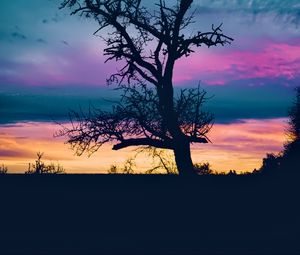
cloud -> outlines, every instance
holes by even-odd
[[[119,98],[115,91],[82,85],[81,87],[72,86],[54,87],[49,86],[45,88],[37,87],[30,87],[26,88],[19,86],[15,86],[15,88],[5,89],[10,92],[0,93],[0,125],[6,124],[5,126],[9,128],[8,123],[12,123],[36,121],[46,122],[57,121],[69,121],[68,113],[71,109],[77,111],[81,110],[88,112],[88,109],[91,104],[98,108],[105,110],[111,110],[111,103],[106,100],[111,100]],[[10,127],[14,127],[14,125],[10,126]]]
[[[60,42],[65,45],[69,46],[69,43],[67,41],[63,40]]]
[[[35,85],[39,86],[52,85],[64,85],[68,84],[77,85],[82,84],[99,86],[98,85],[106,86],[106,79],[111,73],[116,72],[117,65],[113,62],[104,64],[105,58],[97,48],[92,48],[87,45],[79,47],[65,47],[61,46],[54,50],[51,48],[39,48],[33,49],[29,52],[23,52],[16,56],[0,61],[0,80],[2,83],[6,82],[12,84]]]
[[[0,147],[0,157],[3,158],[14,158],[19,157],[17,158],[24,157],[28,156],[28,153],[23,152],[19,151],[16,151],[12,149],[13,150],[5,149],[1,149]]]
[[[23,34],[19,32],[13,32],[11,35],[13,38],[20,39],[24,40],[27,39],[27,38],[28,37]]]
[[[194,27],[195,31],[211,27],[211,21],[224,22],[224,32],[235,39],[232,45],[221,48],[202,48],[194,54],[179,61],[174,72],[175,86],[195,86],[200,79],[203,84],[210,85],[214,91],[214,85],[221,85],[227,88],[225,92],[218,90],[214,93],[218,98],[220,94],[236,94],[244,99],[240,107],[235,107],[240,103],[233,97],[222,98],[223,102],[218,102],[213,109],[218,116],[218,121],[232,121],[237,118],[246,117],[258,117],[283,116],[290,95],[283,94],[283,103],[276,96],[272,105],[267,99],[266,103],[261,102],[263,96],[279,92],[275,85],[286,86],[293,86],[300,80],[300,49],[299,32],[290,31],[290,26],[284,27],[274,24],[273,19],[278,13],[288,14],[293,16],[299,8],[295,3],[299,1],[267,1],[254,1],[220,0],[216,1],[200,0],[194,2],[200,6],[200,15],[195,18],[200,21]],[[67,10],[56,15],[59,0],[43,2],[30,0],[19,2],[3,0],[10,13],[23,13],[13,18],[2,10],[4,23],[0,23],[1,42],[5,46],[0,48],[0,89],[4,94],[15,84],[20,85],[17,91],[25,90],[33,86],[37,87],[31,91],[38,94],[38,87],[51,87],[48,91],[52,91],[54,86],[69,87],[71,91],[75,86],[83,86],[79,91],[84,92],[83,85],[90,86],[104,86],[107,78],[110,74],[116,72],[119,63],[111,62],[104,64],[105,59],[102,54],[104,46],[98,39],[91,35],[97,28],[97,23],[69,15]],[[258,88],[263,87],[268,89],[253,94],[253,101],[249,103],[243,95],[249,93],[249,85]],[[26,36],[27,40],[21,38],[10,43],[4,40],[11,39],[11,31]],[[26,113],[22,118],[26,120],[44,118],[39,114],[35,115]],[[5,119],[10,118],[20,119],[21,115],[14,111],[13,117],[6,115]],[[31,109],[29,101],[24,107],[31,113],[37,113]],[[220,120],[224,114],[229,118]],[[17,105],[22,106],[23,98]],[[252,22],[247,23],[244,19],[248,19]],[[253,104],[256,99],[260,104]],[[229,106],[222,108],[222,104]],[[32,8],[36,10],[33,14]],[[251,18],[254,14],[255,20]]]
[[[200,79],[204,84],[219,85],[223,85],[238,81],[245,83],[247,81],[253,85],[259,85],[270,82],[284,85],[296,83],[300,77],[300,41],[294,40],[290,42],[276,42],[262,39],[253,41],[251,48],[243,49],[233,46],[222,48],[201,49],[187,58],[180,59],[175,67],[174,76],[175,85],[181,85],[189,83],[197,83]],[[7,82],[11,84],[38,85],[43,86],[52,84],[63,85],[70,84],[105,85],[106,79],[110,74],[116,72],[117,66],[114,61],[104,64],[105,59],[101,52],[101,48],[93,45],[85,44],[80,46],[75,44],[68,48],[61,46],[53,49],[49,41],[47,48],[33,48],[25,52],[20,52],[17,56],[14,52],[7,58],[3,57],[1,63],[0,79],[2,83]],[[41,44],[45,44],[46,40],[40,37],[37,41]],[[70,46],[67,41],[61,41],[61,45]]]
[[[182,59],[178,61],[174,74],[175,82],[179,84],[194,80],[201,80],[205,83],[210,84],[216,84],[223,85],[229,83],[234,80],[242,80],[263,78],[269,80],[276,79],[290,81],[299,80],[300,76],[300,42],[298,39],[298,44],[293,43],[279,43],[265,40],[253,41],[252,49],[242,50],[234,47],[234,46],[219,50],[212,49],[208,50],[200,50],[195,54],[191,55],[188,59]]]
[[[44,39],[40,38],[36,40],[37,42],[42,43],[47,43]]]
[[[242,0],[244,1],[236,0],[199,0],[195,2],[198,7],[198,11],[201,13],[213,12],[214,13],[228,13],[233,15],[237,13],[245,15],[251,15],[254,19],[260,16],[268,14],[274,15],[274,18],[284,22],[288,22],[292,24],[298,25],[300,20],[300,5],[298,0],[279,0],[281,1],[267,0],[262,1],[260,0]]]
[[[113,63],[108,67],[102,63],[101,50],[105,46],[91,36],[97,26],[96,22],[88,22],[73,16],[69,17],[67,10],[56,13],[60,1],[48,1],[45,7],[37,1],[27,1],[20,6],[10,1],[4,0],[7,6],[22,13],[14,22],[22,25],[22,32],[19,26],[15,27],[15,37],[20,40],[27,38],[27,42],[21,45],[21,42],[13,44],[10,51],[0,51],[0,58],[10,60],[10,67],[5,67],[5,74],[1,73],[1,82],[20,83],[27,84],[44,85],[45,82],[58,84],[85,83],[89,84],[104,83],[107,76],[116,70]],[[257,26],[249,30],[242,22],[240,17],[236,18],[232,13],[293,13],[300,8],[295,1],[254,1],[220,0],[216,1],[199,0],[194,3],[199,6],[199,11],[206,10],[199,17],[200,23],[208,17],[215,18],[221,12],[219,19],[224,21],[224,29],[236,39],[233,45],[220,50],[210,49],[191,56],[179,63],[175,75],[175,83],[180,84],[201,79],[204,83],[217,84],[225,84],[233,80],[240,80],[260,78],[286,77],[290,80],[298,78],[299,62],[297,58],[292,61],[291,52],[296,58],[299,48],[299,40],[292,40],[290,36],[281,35],[282,41],[273,41],[279,40],[278,31],[270,27],[261,26],[261,21],[257,21]],[[73,47],[72,54],[62,48],[59,44]],[[267,40],[269,33],[262,38],[260,34],[266,30],[273,36]],[[94,57],[89,51],[90,41],[94,41],[93,50]],[[32,7],[39,11],[32,15]],[[33,43],[39,41],[40,47]],[[2,25],[2,30],[5,30],[7,26]],[[7,17],[8,21],[12,22],[11,18]],[[28,40],[31,38],[39,38],[34,40]],[[207,23],[212,24],[208,20],[203,26]],[[79,31],[82,36],[77,36]],[[266,26],[271,25],[268,21]],[[96,46],[99,50],[96,53]],[[249,58],[249,61],[242,61]]]
[[[43,87],[35,86],[23,87],[19,85],[14,88],[10,86],[0,93],[0,124],[21,122],[36,121],[46,122],[53,121],[69,121],[68,113],[70,109],[80,111],[79,107],[84,111],[88,112],[90,104],[103,110],[111,110],[112,102],[117,102],[120,98],[120,92],[115,91],[110,88],[83,85],[79,86],[49,86]],[[204,108],[214,114],[216,123],[244,123],[239,119],[261,119],[285,117],[294,97],[294,90],[290,87],[286,87],[274,84],[270,84],[261,86],[248,86],[239,82],[238,83],[225,86],[215,86],[207,85],[202,87],[207,91],[209,97],[214,96],[205,104]],[[176,87],[176,94],[180,87]]]
[[[52,22],[56,23],[62,20],[61,14],[60,16],[58,13],[55,13],[55,16],[51,18],[44,18],[42,21],[43,24],[48,24]]]

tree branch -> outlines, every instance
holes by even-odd
[[[133,139],[128,139],[124,140],[119,143],[114,145],[113,148],[113,150],[119,150],[127,147],[134,146],[150,146],[158,148],[167,149],[173,149],[173,147],[171,143],[165,141],[147,138],[131,138]]]
[[[196,137],[192,137],[188,136],[188,140],[192,143],[208,143],[208,140],[206,138]]]

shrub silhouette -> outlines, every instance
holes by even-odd
[[[118,174],[119,173],[118,168],[116,165],[111,165],[109,171],[108,169],[108,174]]]
[[[7,174],[8,170],[8,169],[3,163],[1,167],[0,165],[0,174]]]
[[[135,158],[128,158],[125,162],[123,166],[121,167],[116,166],[118,165],[111,165],[109,171],[108,169],[108,174],[134,174],[135,172],[134,170],[136,165],[135,160]]]
[[[65,173],[65,172],[64,168],[60,165],[59,164],[55,165],[54,163],[46,164],[42,161],[43,153],[39,152],[37,154],[37,161],[36,159],[35,163],[29,163],[28,168],[28,170],[24,173],[27,174],[60,174]]]
[[[210,175],[214,174],[213,170],[212,170],[210,165],[207,161],[206,163],[198,163],[194,164],[194,168],[197,174],[200,175]]]

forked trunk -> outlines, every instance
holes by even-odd
[[[192,176],[196,175],[196,172],[194,170],[193,164],[192,162],[190,149],[190,145],[188,142],[184,142],[180,144],[177,144],[175,149],[174,150],[174,154],[177,167],[180,176]]]

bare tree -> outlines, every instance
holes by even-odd
[[[141,0],[64,0],[61,7],[71,7],[71,13],[95,19],[99,25],[99,29],[94,33],[98,35],[100,31],[108,27],[110,32],[102,37],[107,46],[104,51],[108,61],[113,60],[120,61],[125,64],[118,72],[110,76],[108,83],[116,82],[124,90],[123,101],[110,113],[94,109],[87,115],[81,116],[77,113],[73,112],[71,117],[75,117],[79,124],[63,130],[60,134],[68,136],[68,142],[77,149],[80,155],[84,150],[93,153],[105,142],[117,142],[112,149],[118,150],[130,146],[152,146],[158,148],[173,150],[179,174],[186,175],[195,174],[191,158],[190,143],[208,143],[206,135],[211,127],[212,116],[202,110],[202,106],[206,99],[206,93],[198,89],[182,90],[177,96],[174,92],[173,83],[173,70],[177,60],[194,52],[193,48],[205,45],[209,47],[229,43],[234,39],[223,34],[220,26],[216,27],[212,26],[212,30],[208,32],[199,32],[187,38],[185,30],[193,21],[193,15],[190,11],[193,0],[178,0],[176,6],[167,6],[164,0],[159,0],[154,10],[148,10],[143,4]]]

